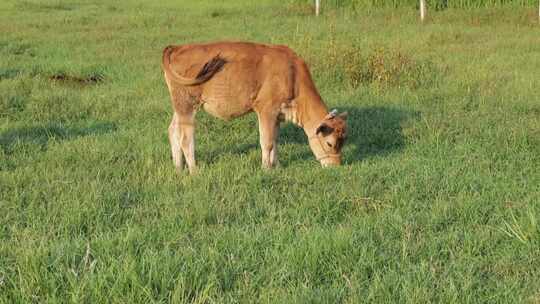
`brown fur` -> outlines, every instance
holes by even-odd
[[[345,115],[330,115],[314,85],[307,64],[290,49],[285,46],[270,45],[242,42],[216,42],[218,43],[194,44],[166,47],[163,52],[162,66],[170,93],[174,112],[173,119],[169,128],[169,134],[175,167],[180,171],[183,165],[182,150],[191,172],[196,168],[194,154],[194,118],[197,109],[201,107],[213,116],[227,120],[252,112],[256,113],[258,117],[263,166],[269,168],[277,164],[277,138],[280,121],[287,112],[289,117],[294,117],[293,122],[302,127],[309,138],[309,143],[317,158],[324,165],[340,164],[340,153],[346,130]],[[315,131],[323,124],[329,126],[333,131],[323,133]]]

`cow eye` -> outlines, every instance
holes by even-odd
[[[329,147],[333,147],[332,146],[328,141],[327,144]]]

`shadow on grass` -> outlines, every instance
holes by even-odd
[[[405,139],[402,132],[402,125],[407,121],[412,119],[416,120],[420,118],[420,113],[397,108],[378,106],[373,106],[364,108],[348,107],[340,108],[340,110],[348,112],[348,135],[347,144],[354,146],[353,152],[347,151],[343,154],[345,163],[352,162],[375,156],[383,156],[401,150],[405,147]]]
[[[351,163],[375,156],[383,156],[403,149],[405,145],[405,141],[402,131],[402,124],[411,119],[419,119],[420,113],[390,107],[378,106],[372,106],[370,107],[340,107],[339,110],[348,112],[348,137],[343,156],[344,163]],[[284,165],[298,161],[315,160],[314,156],[308,146],[307,137],[302,129],[291,124],[282,124],[280,130],[279,141],[279,145],[287,144],[306,145],[306,149],[297,149],[284,160],[283,154],[278,155],[280,162]],[[255,149],[259,149],[258,134],[256,141],[246,142],[248,139],[233,146],[229,145],[223,147],[210,154],[215,156],[206,161],[213,162],[222,153],[245,154]],[[353,146],[352,153],[350,148],[351,144]]]
[[[348,129],[348,136],[343,155],[344,164],[362,160],[374,156],[383,156],[403,149],[405,145],[405,141],[402,131],[402,124],[409,119],[418,119],[420,113],[395,108],[379,106],[372,107],[340,107],[339,112],[348,112],[348,117],[347,121]],[[303,130],[290,124],[281,127],[280,136],[280,143],[297,143],[308,144],[306,136]],[[286,161],[306,160],[314,157],[310,149],[309,152],[295,154],[292,159]],[[348,146],[353,146],[352,153]]]
[[[4,153],[9,155],[17,151],[17,145],[21,144],[29,144],[38,145],[41,150],[46,150],[49,142],[51,139],[62,140],[69,140],[80,137],[92,135],[98,135],[116,131],[116,125],[110,122],[99,122],[83,126],[65,126],[52,124],[45,126],[22,127],[8,130],[0,134],[0,146]]]

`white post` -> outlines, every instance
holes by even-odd
[[[320,8],[320,0],[315,0],[315,6],[316,16],[319,16]]]
[[[420,13],[421,21],[423,22],[425,18],[426,10],[426,5],[425,0],[420,0]]]

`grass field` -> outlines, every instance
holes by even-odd
[[[298,303],[540,303],[540,28],[535,7],[430,10],[428,20],[421,26],[415,8],[355,10],[327,8],[319,19],[312,16],[310,7],[297,2],[232,0],[228,1],[121,1],[6,1],[0,2],[0,303]],[[256,117],[252,114],[231,122],[219,121],[202,112],[198,114],[196,153],[201,170],[197,176],[175,176],[166,133],[172,111],[160,68],[161,52],[166,45],[226,39],[288,44],[308,61],[321,94],[329,106],[349,112],[349,140],[344,150],[344,167],[324,169],[314,160],[302,130],[284,124],[280,139],[280,169],[261,171]]]

